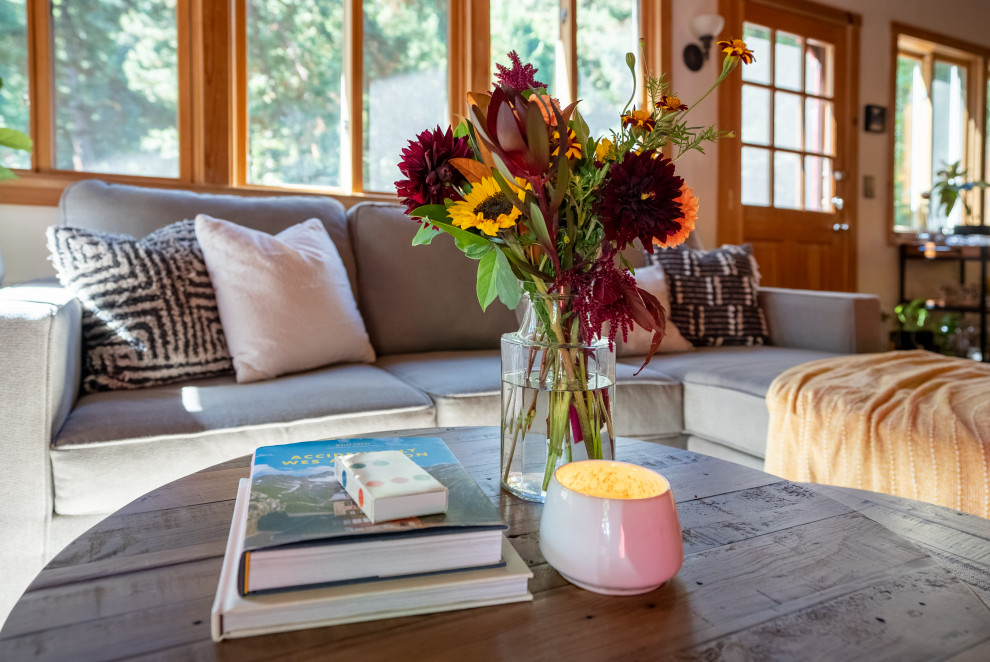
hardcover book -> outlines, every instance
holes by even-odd
[[[501,564],[501,531],[507,528],[491,502],[441,439],[428,437],[335,439],[257,448],[252,465],[250,499],[239,566],[239,590],[243,594],[376,579]],[[335,458],[348,454],[391,450],[402,452],[448,489],[447,512],[373,523],[347,494],[334,475]]]
[[[211,611],[211,634],[214,641],[308,628],[426,613],[438,612],[533,600],[527,585],[532,573],[509,542],[499,533],[500,552],[505,563],[494,567],[308,589],[296,591],[243,596],[238,591],[238,560],[241,554],[249,504],[250,481],[242,478],[239,490],[216,596]]]
[[[401,451],[377,451],[336,457],[334,474],[349,496],[356,502],[366,516],[374,522],[446,512],[448,489]]]

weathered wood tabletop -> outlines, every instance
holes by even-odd
[[[605,597],[570,585],[545,563],[538,548],[539,505],[521,501],[497,489],[498,432],[490,427],[400,433],[442,436],[499,507],[514,545],[533,570],[533,602],[368,622],[212,643],[209,632],[210,610],[218,580],[238,479],[248,474],[249,458],[242,458],[196,473],[147,494],[87,532],[49,563],[14,608],[0,635],[0,660],[51,659],[240,660],[352,659],[356,661],[416,659],[605,660],[729,659],[734,660],[990,660],[990,560],[990,521],[919,503],[849,490],[800,485],[711,457],[635,440],[619,440],[618,458],[660,470],[672,483],[683,531],[686,563],[673,581],[651,593],[632,597]]]

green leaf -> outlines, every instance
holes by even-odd
[[[13,129],[5,128],[0,128],[0,145],[29,152],[33,149],[33,144],[30,138],[21,132]]]
[[[477,292],[478,300],[483,310],[486,310],[498,295],[497,284],[497,256],[494,254],[501,251],[490,251],[479,262],[477,278]]]
[[[439,204],[431,204],[429,205],[423,205],[412,210],[407,214],[411,217],[429,219],[435,223],[445,221],[447,217],[445,205]]]
[[[514,309],[521,299],[522,289],[512,270],[508,260],[502,251],[490,246],[491,250],[481,258],[478,269],[477,292],[479,302],[484,311],[498,297],[509,309]]]
[[[549,246],[553,246],[552,245],[545,219],[538,205],[534,201],[530,206],[530,215],[532,228],[539,240]]]
[[[472,259],[481,259],[489,252],[495,248],[492,243],[487,242],[483,244],[475,243],[467,244],[459,247],[464,253],[468,257]]]
[[[441,233],[442,231],[428,223],[423,223],[412,240],[412,246],[423,245],[427,245],[431,243],[434,237]]]
[[[502,250],[495,250],[496,258],[496,287],[498,294],[498,298],[510,309],[515,309],[518,305],[522,295],[522,288],[512,269],[511,265],[506,256]]]
[[[0,181],[6,180],[17,179],[17,175],[12,171],[4,166],[0,166]]]
[[[470,127],[468,122],[466,119],[462,119],[461,121],[455,129],[453,133],[454,137],[464,137],[470,135]]]

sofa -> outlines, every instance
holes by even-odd
[[[483,313],[475,294],[475,265],[442,236],[428,246],[411,246],[417,227],[396,204],[365,202],[348,209],[332,198],[319,196],[244,196],[201,194],[83,180],[66,189],[59,205],[58,224],[143,236],[160,227],[204,213],[273,234],[312,217],[322,221],[339,252],[376,356],[375,362],[332,365],[261,382],[238,384],[232,375],[141,389],[81,394],[81,303],[56,283],[34,283],[0,288],[0,450],[6,466],[0,488],[0,596],[0,603],[13,601],[43,564],[82,531],[145,492],[199,469],[247,454],[262,445],[412,428],[498,424],[500,395],[499,338],[518,326],[515,313],[496,303]],[[770,345],[702,348],[678,354],[659,354],[637,375],[643,357],[618,359],[614,415],[617,434],[680,446],[761,468],[768,422],[764,398],[773,377],[793,365],[838,354],[880,350],[880,304],[875,296],[763,288],[758,299],[770,325]]]

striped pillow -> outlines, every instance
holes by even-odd
[[[759,270],[749,244],[736,246],[726,245],[714,250],[695,250],[681,246],[675,249],[657,250],[651,260],[662,265],[670,283],[671,318],[684,337],[696,346],[761,345],[768,341],[769,332],[766,319],[758,301]]]
[[[83,392],[139,388],[231,373],[233,368],[219,316],[213,287],[195,233],[194,221],[184,220],[160,229],[140,240],[130,236],[62,226],[48,227],[48,247],[58,278],[83,304]]]

